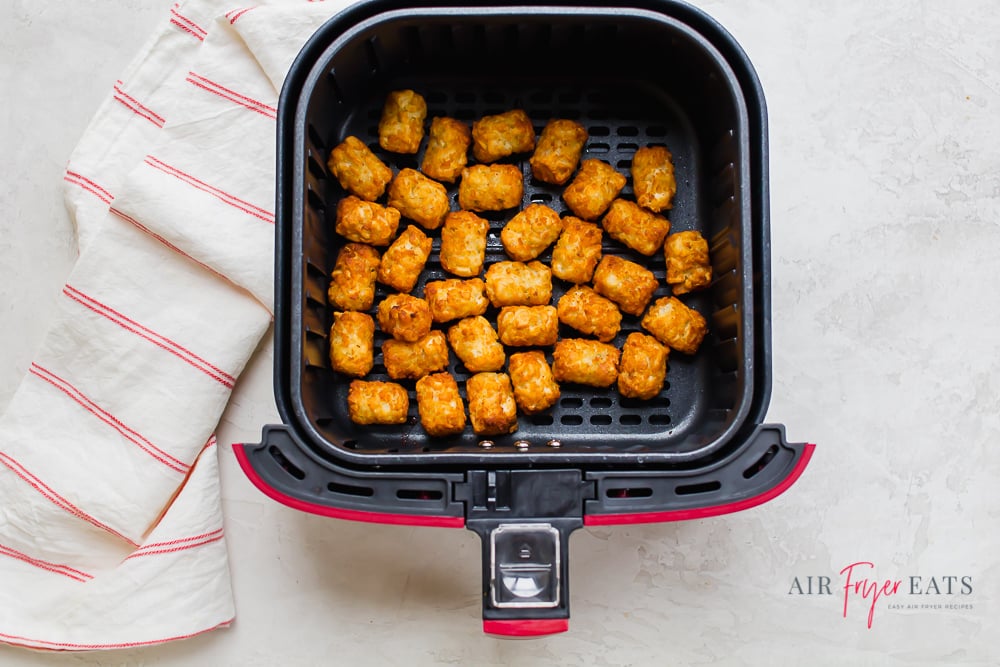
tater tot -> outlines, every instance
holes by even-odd
[[[503,373],[477,373],[465,382],[469,405],[469,416],[474,432],[479,435],[501,435],[515,432],[517,428],[516,404],[509,376]]]
[[[600,294],[614,301],[623,312],[633,315],[640,315],[646,307],[659,283],[652,272],[638,264],[613,255],[607,255],[602,258],[595,271],[593,281],[594,289]]]
[[[481,315],[486,312],[489,302],[485,294],[485,285],[484,280],[477,278],[467,280],[449,279],[438,281],[428,282],[424,288],[424,297],[431,309],[432,316],[434,321],[440,323],[463,318]]]
[[[449,363],[448,351],[445,335],[439,331],[432,331],[423,338],[415,342],[405,342],[393,339],[386,340],[382,345],[383,360],[388,376],[393,379],[418,379],[430,373],[444,370]]]
[[[335,371],[356,377],[363,377],[373,368],[374,346],[374,321],[368,314],[351,311],[333,313],[334,322],[331,327],[329,340],[331,368]]]
[[[443,185],[410,168],[400,170],[389,186],[388,195],[388,205],[397,209],[404,216],[416,222],[426,229],[433,230],[440,227],[450,208],[447,192]]]
[[[615,383],[618,375],[620,351],[612,345],[588,339],[564,339],[557,342],[553,354],[553,376],[557,382],[568,382],[598,387],[608,387]]]
[[[671,153],[664,147],[640,147],[632,158],[632,168],[633,188],[639,205],[656,212],[672,208],[672,200],[677,190]]]
[[[374,301],[375,291],[375,281],[380,263],[379,253],[370,246],[358,243],[347,243],[339,251],[331,277],[331,281],[328,290],[328,298],[332,305],[339,309],[361,311],[370,309]]]
[[[428,143],[420,169],[432,178],[453,184],[467,164],[467,155],[471,140],[471,133],[468,125],[455,119],[446,117],[436,117],[431,121]]]
[[[535,134],[532,122],[523,110],[516,109],[501,114],[486,116],[472,124],[473,155],[479,162],[489,163],[508,156],[533,150],[535,146]]]
[[[389,247],[383,254],[377,277],[378,282],[389,286],[399,292],[406,293],[410,292],[416,284],[431,252],[433,241],[414,225],[409,225]]]
[[[421,423],[425,431],[433,438],[461,433],[467,423],[464,405],[456,380],[448,372],[429,374],[416,382],[416,395]]]
[[[390,382],[353,380],[349,386],[348,397],[348,409],[350,418],[353,422],[361,425],[382,424],[406,424],[409,405],[409,399],[406,390],[398,384]]]
[[[533,261],[528,263],[503,261],[490,265],[486,272],[486,293],[493,306],[498,307],[517,305],[537,306],[549,304],[552,294],[551,270],[539,261]]]
[[[705,318],[695,310],[691,309],[675,297],[663,297],[654,302],[641,321],[641,326],[652,334],[661,342],[673,349],[686,354],[695,354],[707,332],[707,324]]]
[[[645,255],[650,256],[661,250],[665,239],[670,230],[670,222],[660,215],[644,209],[633,202],[621,199],[615,199],[602,221],[602,226],[612,238]]]
[[[463,170],[459,190],[459,204],[462,209],[479,212],[486,211],[500,211],[520,205],[523,195],[523,179],[521,171],[517,166],[508,164],[498,165],[474,165]]]
[[[685,294],[709,286],[712,278],[712,269],[710,264],[708,243],[699,232],[693,230],[680,232],[667,237],[664,249],[666,265],[666,281],[672,288],[675,295]]]
[[[513,386],[515,401],[522,412],[529,415],[539,413],[552,407],[560,398],[560,388],[542,351],[535,350],[511,355],[509,365],[509,373]]]
[[[532,347],[553,345],[558,337],[558,328],[559,322],[555,306],[509,306],[501,309],[497,319],[497,324],[500,341],[505,345],[517,347]]]
[[[446,217],[441,234],[440,260],[443,270],[462,277],[474,277],[480,274],[484,264],[489,222],[469,211],[450,212]]]
[[[399,224],[400,212],[391,207],[384,207],[376,203],[363,200],[353,195],[341,199],[337,206],[335,231],[349,240],[376,246],[387,246],[394,238]]]
[[[635,331],[627,337],[622,350],[618,380],[618,388],[621,396],[646,400],[653,398],[662,390],[666,376],[669,348],[661,344],[653,337]]]
[[[329,169],[345,190],[367,201],[374,201],[382,195],[393,176],[392,170],[387,166],[362,142],[354,136],[348,136],[342,143],[332,149],[328,164]]]
[[[577,285],[567,291],[557,302],[557,311],[559,321],[585,334],[596,336],[601,342],[610,342],[619,332],[622,316],[618,306],[610,300],[600,295],[589,287]]]
[[[525,262],[536,258],[559,237],[563,227],[562,221],[558,213],[547,206],[540,204],[530,204],[511,219],[503,228],[500,235],[502,243],[508,255],[515,260]]]
[[[626,178],[605,162],[597,159],[583,160],[581,169],[563,193],[563,199],[577,217],[590,221],[594,220],[604,213],[626,184]]]
[[[379,303],[377,313],[380,329],[397,340],[408,342],[415,342],[421,339],[429,333],[432,325],[432,318],[429,306],[425,300],[405,294],[393,294],[388,296]]]
[[[504,348],[498,340],[498,335],[487,319],[481,316],[476,316],[463,319],[448,330],[447,337],[449,344],[469,372],[499,371],[506,360]]]
[[[551,264],[552,273],[558,278],[576,284],[587,283],[592,279],[594,271],[602,255],[602,242],[603,230],[595,224],[583,221],[573,216],[566,216],[563,221],[563,230],[553,249]]]
[[[541,133],[534,153],[529,161],[534,177],[546,183],[561,185],[566,183],[578,165],[584,145],[588,137],[587,130],[580,124],[571,120],[558,119],[549,121]]]
[[[385,150],[398,153],[409,154],[417,153],[424,133],[423,125],[427,112],[426,102],[421,95],[411,90],[390,91],[384,104],[378,128],[379,144]]]

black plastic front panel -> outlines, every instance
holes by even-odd
[[[754,244],[767,235],[754,227],[749,180],[750,132],[743,92],[723,58],[692,31],[663,17],[607,15],[597,18],[566,9],[515,18],[489,9],[453,15],[383,15],[346,33],[318,59],[300,97],[295,128],[296,181],[285,195],[296,199],[291,220],[291,261],[289,377],[293,412],[319,450],[333,458],[361,464],[436,465],[566,463],[624,465],[689,462],[709,457],[741,429],[755,399],[754,335]],[[526,109],[539,130],[549,117],[577,118],[591,131],[585,155],[608,161],[626,174],[636,147],[661,143],[671,147],[678,172],[678,199],[669,215],[674,230],[698,229],[711,239],[716,279],[710,291],[684,299],[708,317],[712,332],[695,357],[672,354],[666,389],[649,403],[624,400],[615,391],[563,386],[563,401],[547,414],[520,420],[519,431],[485,453],[469,428],[461,438],[429,439],[420,428],[413,399],[410,424],[402,427],[355,427],[346,415],[346,379],[329,370],[326,345],[331,313],[325,299],[327,278],[339,245],[331,232],[333,211],[342,191],[325,173],[326,154],[348,133],[364,138],[394,169],[417,165],[420,157],[385,154],[376,144],[375,126],[386,91],[401,87],[414,87],[428,98],[430,115],[452,115],[466,120],[516,107]],[[525,204],[536,200],[565,212],[558,188],[533,181],[525,159],[517,161],[526,174]],[[515,211],[486,215],[492,224],[488,261],[504,259],[497,232]],[[663,257],[645,258],[611,242],[605,250],[645,263],[662,279]],[[445,277],[435,259],[440,234],[435,233],[435,251],[415,294],[426,280]],[[638,318],[626,316],[617,344],[638,327]],[[468,375],[455,357],[449,369],[462,383]],[[532,443],[527,453],[513,449],[515,439]],[[373,380],[385,372],[377,356]],[[555,281],[554,303],[566,286]],[[563,445],[557,450],[544,445],[555,438]]]

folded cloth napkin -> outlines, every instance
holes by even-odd
[[[23,381],[0,420],[0,642],[41,649],[78,650],[131,647],[184,638],[231,623],[234,616],[219,490],[218,453],[213,432],[239,375],[271,322],[274,218],[275,124],[278,93],[285,73],[305,40],[344,3],[274,0],[251,7],[215,0],[191,0],[172,5],[162,24],[111,91],[71,157],[65,173],[67,205],[78,232],[81,255],[64,288],[57,315]]]

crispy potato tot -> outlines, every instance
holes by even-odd
[[[664,147],[640,147],[633,156],[632,167],[633,188],[639,205],[655,212],[659,212],[672,208],[672,202],[677,190],[671,153]]]
[[[707,332],[707,324],[705,318],[695,310],[690,308],[675,297],[664,297],[659,299],[651,306],[641,322],[641,326],[652,334],[660,341],[676,351],[694,355]]]
[[[489,305],[485,292],[485,282],[477,277],[468,280],[448,279],[440,281],[428,282],[424,288],[424,297],[430,306],[432,315],[434,321],[440,323],[463,318],[481,315],[485,313]]]
[[[420,340],[430,332],[432,321],[431,311],[427,302],[422,299],[405,294],[393,294],[388,296],[379,303],[377,313],[380,328],[395,339],[406,342],[415,342]]]
[[[383,362],[390,379],[418,379],[433,372],[442,371],[448,366],[449,357],[445,335],[439,331],[432,331],[417,342],[405,342],[394,339],[387,340],[382,344]]]
[[[373,367],[375,323],[369,314],[351,311],[333,313],[334,322],[331,327],[329,341],[329,353],[332,370],[359,378],[369,373]]]
[[[374,201],[382,195],[393,176],[392,170],[387,166],[362,142],[354,136],[348,136],[342,143],[332,149],[328,164],[328,168],[344,189],[366,201]]]
[[[556,119],[549,121],[543,130],[533,154],[529,161],[534,177],[543,182],[553,184],[562,185],[566,183],[579,163],[583,149],[588,137],[587,130],[580,124],[572,120]]]
[[[622,316],[617,305],[612,301],[600,295],[589,287],[577,285],[566,292],[557,302],[557,312],[559,321],[587,335],[594,335],[602,342],[611,342],[619,332]]]
[[[669,349],[652,337],[638,332],[633,332],[627,337],[622,350],[618,380],[618,388],[621,395],[625,397],[646,400],[653,398],[662,390],[666,378]]]
[[[664,241],[671,228],[668,220],[660,215],[644,209],[633,202],[616,198],[601,223],[611,237],[642,254],[652,256],[663,248]]]
[[[446,217],[441,234],[440,260],[443,270],[462,277],[474,277],[481,273],[485,259],[489,222],[469,211],[450,212]]]
[[[567,382],[597,387],[609,387],[617,381],[620,351],[612,345],[588,339],[562,339],[556,343],[553,355],[553,376],[557,382]]]
[[[410,167],[400,171],[389,186],[388,197],[388,205],[395,208],[404,216],[416,222],[426,229],[433,230],[439,228],[450,209],[450,204],[445,187]]]
[[[672,286],[674,295],[680,295],[705,288],[712,282],[712,269],[710,263],[708,243],[699,232],[693,230],[680,232],[667,237],[664,249],[666,265],[666,282]]]
[[[552,294],[551,272],[549,268],[537,260],[528,263],[503,261],[490,265],[486,272],[486,293],[493,306],[498,307],[517,305],[537,306],[546,305],[550,302]]]
[[[575,284],[587,283],[592,279],[594,271],[602,255],[602,229],[596,224],[583,221],[573,216],[566,216],[563,220],[563,230],[552,252],[551,270],[556,277]]]
[[[412,154],[417,153],[424,134],[424,122],[427,112],[426,102],[421,95],[411,90],[390,91],[384,104],[378,128],[379,144],[385,150],[397,153]]]
[[[347,243],[339,251],[331,277],[331,281],[328,290],[329,301],[335,308],[346,310],[365,311],[372,307],[375,294],[375,280],[379,269],[380,259],[378,252],[370,246],[358,243]]]
[[[501,114],[486,116],[472,124],[473,155],[480,163],[490,163],[513,154],[531,151],[535,146],[535,134],[532,122],[523,110],[516,109]]]
[[[376,203],[362,200],[352,194],[338,201],[335,231],[350,241],[369,244],[375,246],[388,246],[395,236],[399,224],[400,212],[391,207],[384,207]]]
[[[352,380],[348,392],[348,408],[350,419],[355,423],[362,425],[380,424],[387,425],[406,423],[409,406],[409,399],[406,390],[398,384],[391,382]]]
[[[406,293],[410,292],[417,283],[431,252],[433,241],[414,225],[409,225],[383,254],[377,277],[378,282],[389,286],[399,292]]]
[[[541,351],[534,350],[511,355],[509,365],[509,373],[513,386],[515,401],[522,412],[529,415],[542,412],[553,406],[560,399],[560,388],[544,355]]]
[[[516,403],[509,376],[503,373],[477,373],[466,381],[470,420],[474,431],[478,435],[501,435],[515,432],[517,428]]]
[[[505,345],[516,347],[537,347],[553,345],[558,337],[558,328],[559,322],[555,306],[508,306],[501,309],[497,319],[497,324],[500,341]]]
[[[558,213],[547,206],[540,204],[530,204],[510,220],[501,231],[501,241],[508,255],[515,260],[525,262],[535,259],[558,238],[563,228],[563,223]]]
[[[472,141],[469,126],[456,119],[445,117],[435,117],[431,123],[428,143],[421,166],[421,171],[431,178],[453,184],[462,173],[467,164],[467,153]]]
[[[466,416],[464,404],[456,380],[447,372],[429,374],[416,382],[416,395],[421,423],[425,431],[432,437],[455,435],[463,431],[466,424]]]
[[[583,160],[581,169],[563,193],[563,199],[576,216],[584,220],[593,221],[604,213],[626,184],[626,178],[605,162],[597,159]]]
[[[464,169],[459,187],[459,204],[462,209],[478,212],[489,211],[499,211],[519,206],[523,197],[523,179],[521,171],[517,166],[508,164],[488,165],[477,164]]]
[[[598,265],[594,275],[593,283],[595,291],[617,303],[623,312],[633,315],[640,315],[646,307],[659,283],[652,272],[638,264],[613,255],[605,255]]]
[[[498,340],[498,335],[487,319],[481,316],[474,316],[462,320],[449,329],[447,335],[448,342],[468,371],[473,373],[500,370],[506,360],[505,350]]]

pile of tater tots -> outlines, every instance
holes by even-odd
[[[467,123],[448,117],[432,118],[420,167],[393,171],[362,141],[350,135],[330,151],[328,169],[347,193],[337,204],[335,232],[345,240],[337,255],[328,294],[334,317],[329,337],[331,369],[354,378],[348,390],[348,415],[357,424],[404,424],[409,416],[409,391],[400,382],[364,380],[374,366],[376,326],[388,337],[380,347],[385,371],[391,380],[414,381],[420,424],[430,437],[460,435],[468,424],[479,437],[516,432],[519,414],[532,415],[551,409],[559,400],[561,383],[610,388],[631,399],[652,399],[664,388],[669,350],[694,355],[707,331],[705,318],[676,297],[708,286],[712,278],[708,244],[697,230],[674,233],[663,212],[671,208],[676,189],[671,153],[663,146],[638,147],[630,165],[635,201],[619,198],[627,177],[602,160],[582,158],[588,131],[574,120],[550,119],[538,137],[525,111],[516,109]],[[424,142],[427,107],[424,97],[410,89],[389,93],[378,125],[379,146],[390,153],[416,156]],[[561,195],[571,214],[563,216],[541,202],[522,205],[525,182],[521,167],[500,160],[530,154],[531,178],[565,187]],[[660,282],[646,266],[603,251],[605,236],[649,258],[663,252],[667,282],[674,294],[649,303]],[[511,215],[498,234],[508,260],[485,265],[489,222],[478,214],[503,211]],[[412,294],[436,244],[440,267],[452,277],[424,282],[421,296]],[[630,332],[620,350],[612,343],[620,331],[623,314],[638,318],[644,332]],[[448,367],[453,352],[468,373],[464,396]],[[457,184],[459,210],[452,210],[445,184]],[[565,283],[566,290],[553,305],[553,277]],[[376,282],[385,286],[390,294],[375,304]],[[560,324],[574,331],[574,337],[560,337]],[[537,259],[552,246],[549,266]]]

